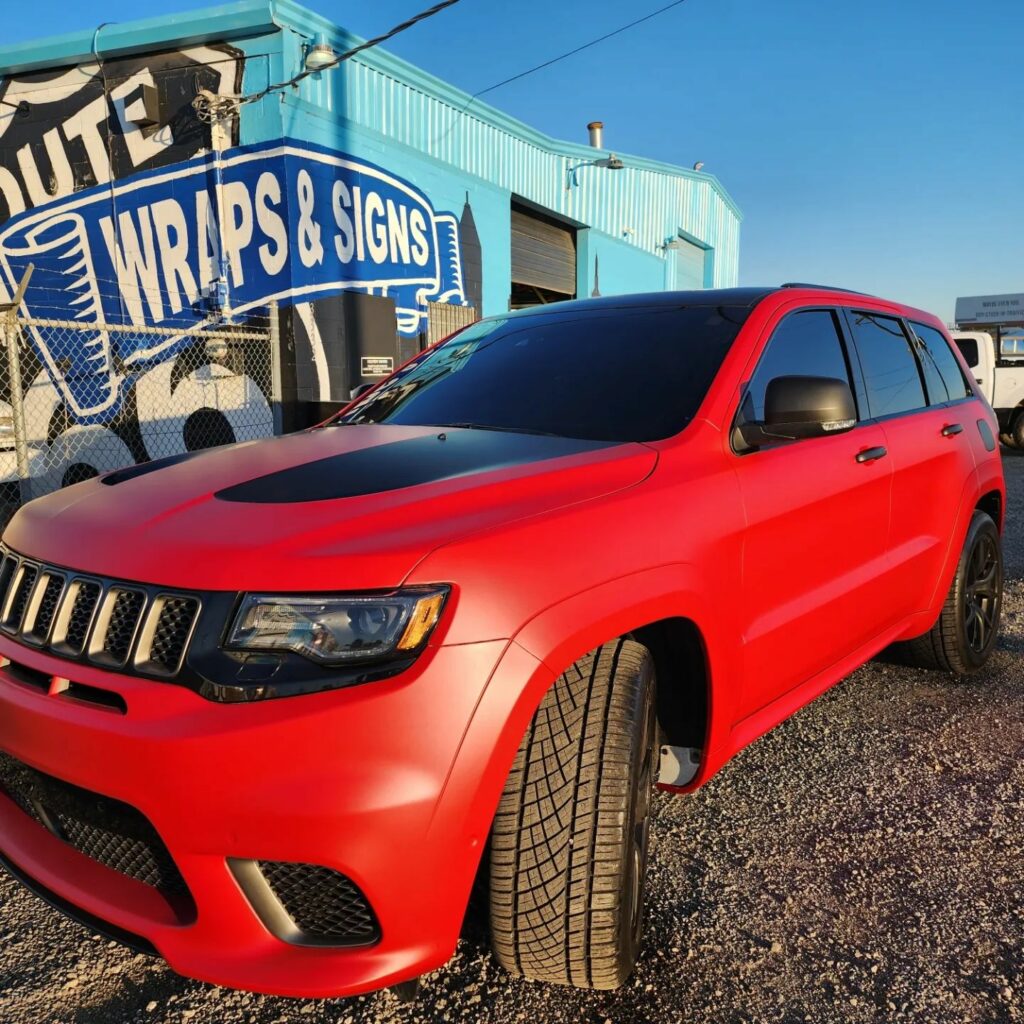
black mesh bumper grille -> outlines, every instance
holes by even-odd
[[[182,916],[194,916],[194,909],[188,889],[170,854],[153,826],[141,812],[128,804],[91,792],[35,770],[7,754],[0,751],[0,787],[23,811],[82,854],[109,868],[159,891]]]
[[[378,941],[380,933],[376,917],[360,889],[347,876],[326,867],[297,863],[259,861],[258,866],[272,892],[307,941],[336,945],[364,945]]]

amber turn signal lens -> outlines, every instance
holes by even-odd
[[[440,614],[444,601],[445,593],[435,593],[423,597],[417,601],[405,630],[397,646],[398,650],[409,651],[419,647],[435,626]]]

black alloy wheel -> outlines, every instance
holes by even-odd
[[[983,655],[991,644],[998,620],[1001,600],[1002,580],[1002,565],[997,540],[991,533],[984,532],[977,535],[967,560],[966,584],[963,589],[963,617],[965,634],[969,648],[979,656]]]

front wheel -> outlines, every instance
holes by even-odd
[[[929,632],[899,646],[909,662],[918,667],[936,669],[963,675],[978,671],[986,662],[995,646],[1000,622],[1003,584],[1003,562],[1001,540],[996,524],[985,512],[975,511],[959,561],[957,571],[938,620]]]
[[[491,832],[490,901],[492,940],[498,960],[512,973],[537,980],[598,989],[617,989],[631,974],[639,949],[657,743],[654,664],[648,649],[633,641],[620,639],[592,651],[564,672],[544,697],[517,752]]]

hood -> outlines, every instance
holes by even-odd
[[[220,590],[338,590],[397,587],[419,561],[436,548],[467,534],[620,490],[641,481],[653,470],[658,455],[647,446],[479,430],[381,425],[329,426],[308,432],[240,444],[129,468],[64,489],[28,504],[18,512],[4,534],[4,541],[22,554],[81,571],[177,588]]]

